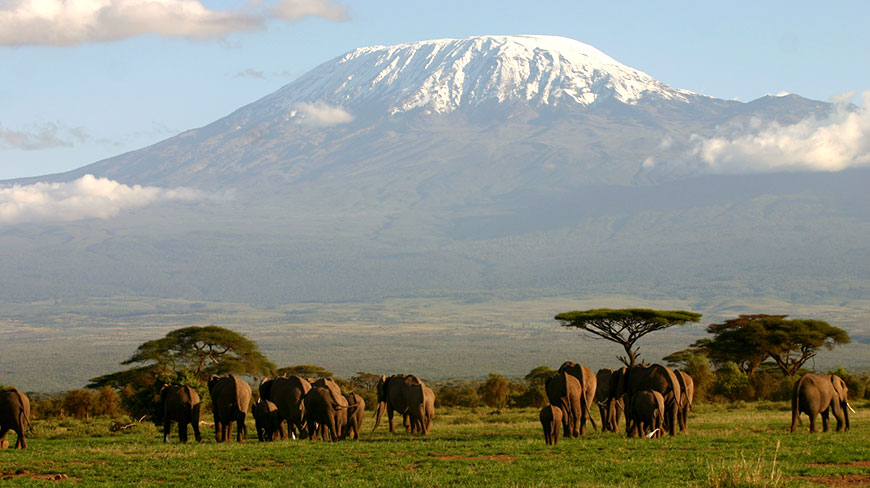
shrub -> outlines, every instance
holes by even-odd
[[[95,401],[95,395],[90,391],[82,389],[78,389],[67,392],[63,397],[62,404],[63,410],[70,416],[77,419],[89,420],[93,413]]]
[[[510,398],[510,386],[508,381],[503,376],[490,372],[489,377],[485,383],[479,387],[478,392],[483,403],[488,406],[500,410],[508,406],[508,402]]]
[[[714,395],[733,401],[750,399],[753,393],[752,386],[747,375],[741,371],[735,363],[729,362],[724,365],[716,374],[716,378],[712,390]]]

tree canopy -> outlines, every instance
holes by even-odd
[[[278,369],[277,374],[280,375],[295,375],[304,378],[333,378],[335,374],[320,366],[303,364],[304,365],[298,365],[285,367]]]
[[[713,335],[713,339],[703,339],[695,342],[689,350],[705,353],[713,363],[720,367],[728,363],[734,363],[744,373],[751,376],[765,360],[772,359],[783,373],[788,376],[795,375],[804,363],[815,356],[821,348],[832,349],[835,345],[846,344],[851,341],[846,332],[823,321],[808,319],[787,319],[787,315],[752,314],[742,315],[719,324],[711,324],[707,326],[707,332]]]
[[[631,366],[636,365],[639,355],[639,348],[635,348],[635,343],[642,337],[652,332],[689,322],[698,322],[702,315],[697,313],[678,310],[669,311],[646,309],[594,309],[583,311],[575,311],[558,314],[554,317],[562,326],[567,327],[577,328],[609,341],[619,344],[624,348],[626,355],[617,357],[624,365]]]
[[[88,387],[97,388],[105,385],[119,387],[134,385],[140,387],[160,381],[172,381],[176,378],[191,378],[204,383],[212,374],[222,375],[232,373],[257,377],[274,373],[275,367],[258,349],[257,345],[237,332],[215,326],[188,327],[171,331],[165,337],[143,343],[130,358],[121,363],[125,365],[138,363],[142,365],[92,379]]]

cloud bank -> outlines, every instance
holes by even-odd
[[[299,103],[295,107],[298,116],[301,116],[300,120],[300,124],[313,127],[327,127],[350,122],[354,119],[353,115],[342,108],[338,106],[331,106],[322,101],[318,101],[313,103]]]
[[[330,0],[279,0],[266,6],[257,1],[250,4],[259,6],[235,10],[212,10],[197,0],[0,0],[0,46],[44,45],[57,46],[68,46],[90,42],[110,42],[146,34],[153,34],[165,37],[178,37],[196,40],[221,39],[232,33],[264,29],[268,20],[295,21],[307,16],[315,16],[333,20],[346,20],[348,8]]]
[[[187,188],[166,189],[136,185],[128,186],[106,178],[98,178],[92,175],[86,175],[76,180],[66,183],[51,183],[41,182],[29,185],[17,185],[0,189],[0,225],[5,225],[29,222],[60,221],[72,221],[93,218],[105,219],[116,216],[123,211],[165,201],[181,200],[188,201],[200,199],[202,195],[199,191]]]
[[[809,118],[795,124],[783,126],[775,123],[762,125],[757,120],[751,126],[731,135],[708,138],[693,136],[692,156],[706,171],[716,173],[752,173],[786,171],[838,171],[853,167],[870,166],[870,91],[863,93],[863,106],[851,110],[845,101],[852,97],[839,97],[830,116],[824,119]]]
[[[72,147],[76,142],[83,143],[90,139],[86,132],[80,128],[67,128],[54,123],[47,123],[28,131],[6,129],[0,123],[0,149],[11,149],[34,150],[62,147]]]

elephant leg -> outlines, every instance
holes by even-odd
[[[826,409],[821,412],[822,423],[823,427],[823,432],[828,432],[829,430],[829,409]]]
[[[388,407],[387,410],[388,419],[390,432],[394,434],[395,433],[394,422],[393,417],[394,413],[392,409]]]
[[[191,422],[194,434],[195,441],[197,442],[201,442],[202,438],[201,439],[200,427],[198,419],[199,418],[195,419]]]
[[[678,407],[675,402],[673,407],[669,411],[669,420],[668,431],[670,436],[675,436],[677,428],[677,415]]]
[[[287,433],[285,429],[285,423],[283,420],[279,422],[278,427],[278,431],[279,437],[282,441],[283,440],[287,439]]]
[[[164,435],[164,443],[169,443],[170,441],[171,425],[171,420],[167,417],[164,421],[164,427],[163,431]]]
[[[811,433],[815,433],[817,432],[816,425],[816,414],[812,412],[811,412],[807,414],[810,418],[810,431]]]
[[[11,428],[0,425],[0,449],[6,448],[5,447],[5,439],[10,429]]]
[[[18,426],[15,430],[17,436],[16,449],[26,449],[27,447],[26,439],[25,434],[25,428],[22,426]]]
[[[245,416],[243,413],[237,420],[237,430],[236,434],[237,442],[243,442],[247,434],[245,422]]]
[[[185,443],[187,442],[188,438],[187,427],[187,423],[183,421],[179,421],[178,424],[178,430],[179,438],[180,442]]]

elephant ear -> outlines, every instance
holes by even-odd
[[[212,392],[213,389],[215,384],[220,380],[220,376],[216,375],[212,375],[208,381],[208,384],[207,382],[209,392]]]
[[[837,393],[840,401],[847,401],[847,395],[848,389],[843,379],[835,375],[831,375],[831,381],[834,389]]]
[[[259,392],[260,398],[270,400],[271,389],[273,384],[273,380],[269,378],[264,378],[260,383],[258,388]]]

